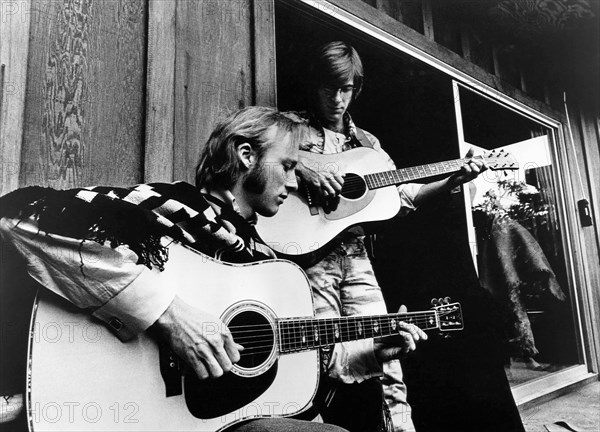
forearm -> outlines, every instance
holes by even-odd
[[[414,199],[415,208],[442,194],[450,191],[459,185],[454,181],[453,177],[449,177],[431,183],[425,184],[420,188],[417,194]]]
[[[327,368],[327,372],[328,376],[336,380],[347,384],[358,383],[371,378],[382,376],[383,372],[382,366],[376,359],[373,349],[373,340],[363,340],[336,344],[331,353],[330,359]]]
[[[125,246],[113,248],[90,241],[41,232],[34,221],[3,218],[0,222],[0,233],[5,241],[12,245],[26,264],[29,275],[42,286],[73,303],[77,307],[88,310],[95,316],[108,324],[121,340],[128,340],[149,327],[164,311],[174,298],[174,292],[160,283],[159,272],[137,264],[137,255]]]

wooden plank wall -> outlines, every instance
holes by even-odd
[[[173,166],[173,179],[193,182],[195,168],[200,150],[206,141],[217,119],[234,110],[254,104],[275,105],[275,74],[273,5],[271,0],[230,0],[226,2],[183,0],[177,2],[175,42],[175,104]]]
[[[21,163],[21,155],[23,123],[23,115],[25,102],[26,82],[26,70],[27,64],[29,31],[32,14],[30,0],[16,2],[0,2],[0,195],[19,187],[19,175]]]
[[[36,11],[36,19],[31,23],[27,81],[27,88],[20,185],[44,185],[59,188],[68,188],[93,184],[132,184],[142,180],[142,148],[144,101],[146,5],[144,0],[117,0],[111,1],[85,0],[58,2],[51,0],[32,0],[32,9]]]
[[[276,105],[273,0],[81,0],[26,0],[11,3],[28,10],[3,12],[1,52],[3,77],[11,83],[2,87],[2,174],[1,194],[21,186],[36,185],[66,188],[96,184],[128,185],[144,181],[193,180],[198,154],[216,120],[225,113],[251,104]],[[19,78],[19,92],[12,91]]]
[[[175,51],[176,1],[149,0],[148,33],[146,119],[144,182],[173,181],[173,168],[175,101],[174,93],[175,85]]]

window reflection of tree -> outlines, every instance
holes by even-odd
[[[533,368],[542,368],[535,360],[539,353],[530,319],[545,313],[557,314],[556,304],[562,304],[561,310],[567,310],[565,302],[567,298],[562,287],[567,287],[560,230],[555,201],[551,166],[543,166],[526,170],[524,182],[512,180],[499,180],[496,188],[490,189],[484,196],[484,200],[473,207],[474,220],[477,230],[482,285],[492,292],[504,309],[506,335],[510,356],[523,358]],[[553,362],[558,358],[551,353],[544,353],[544,358]]]

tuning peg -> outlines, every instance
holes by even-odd
[[[439,304],[438,299],[434,298],[432,298],[430,304],[431,302],[431,306],[435,307],[439,306]]]
[[[446,296],[445,298],[444,296],[443,302],[444,300],[444,304],[449,304],[451,300],[452,299],[448,296]]]

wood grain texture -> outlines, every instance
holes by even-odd
[[[1,103],[0,108],[0,196],[15,189],[19,186],[19,177],[21,161],[22,137],[25,103],[26,77],[28,51],[29,47],[29,32],[32,15],[28,13],[31,7],[30,0],[16,2],[0,2],[0,67],[2,67],[2,78],[0,82]]]
[[[194,173],[200,150],[205,143],[217,120],[232,111],[253,104],[252,31],[251,27],[252,7],[251,0],[203,1],[179,0],[177,6],[175,100],[174,178],[194,182]]]
[[[275,21],[274,0],[252,0],[253,13],[254,63],[254,80],[255,86],[254,105],[271,106],[275,107],[277,102],[276,85],[276,66],[275,43]]]
[[[89,0],[57,2],[50,0],[33,0],[32,6],[39,18],[32,22],[29,64],[27,79],[28,86],[21,174],[21,185],[41,184],[58,188],[67,188],[95,184],[131,184],[141,181],[142,138],[143,134],[143,106],[146,34],[145,5],[144,0],[118,0],[107,2]]]
[[[150,0],[149,4],[147,86],[146,109],[146,128],[144,166],[144,181],[148,182],[165,181],[173,181],[174,112],[175,56],[176,1]]]

